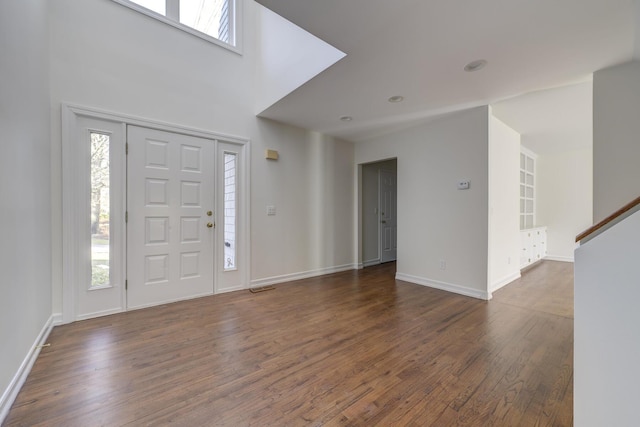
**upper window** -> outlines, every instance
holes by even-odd
[[[236,0],[113,0],[121,4],[202,38],[233,49],[237,47],[236,32]]]

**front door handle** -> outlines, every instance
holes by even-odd
[[[205,225],[209,228],[213,228],[214,226],[214,224],[210,222]]]

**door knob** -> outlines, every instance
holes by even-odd
[[[205,225],[209,228],[213,228],[214,226],[214,224],[210,222]]]
[[[381,223],[385,224],[386,222],[386,220],[381,220]]]

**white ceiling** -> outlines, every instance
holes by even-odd
[[[592,82],[589,78],[586,82],[551,89],[533,92],[505,100],[492,105],[493,115],[521,134],[521,141],[523,145],[540,155],[557,153],[557,152],[591,148],[593,145]]]
[[[262,4],[347,54],[345,58],[264,111],[261,116],[357,142],[415,121],[466,108],[492,103],[521,94],[586,81],[594,71],[632,59],[634,51],[634,9],[633,0],[299,0],[257,0]],[[463,72],[464,64],[477,59],[486,59],[489,64],[483,69],[473,73]],[[404,102],[393,104],[386,101],[393,95],[405,96]],[[339,117],[347,115],[354,117],[352,122],[340,122]],[[505,115],[506,106],[500,112]]]

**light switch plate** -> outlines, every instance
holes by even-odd
[[[268,205],[267,208],[267,215],[270,216],[275,216],[276,214],[276,207],[272,205]]]

